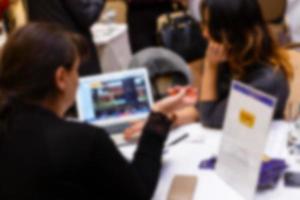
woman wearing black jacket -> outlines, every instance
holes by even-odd
[[[174,119],[173,110],[179,107],[195,103],[197,97],[185,96],[186,88],[181,88],[177,94],[156,103],[145,127],[132,163],[128,163],[120,154],[104,130],[85,124],[67,121],[63,119],[64,114],[68,108],[73,103],[78,81],[78,68],[86,50],[86,46],[81,37],[75,34],[69,33],[54,25],[38,24],[31,24],[11,34],[4,48],[0,64],[0,93],[1,97],[0,124],[0,200],[23,199],[73,199],[150,199],[154,191],[159,175],[163,145]]]

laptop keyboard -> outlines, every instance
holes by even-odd
[[[111,134],[121,133],[130,125],[127,123],[123,123],[119,124],[115,124],[110,126],[106,126],[104,127],[107,132]]]

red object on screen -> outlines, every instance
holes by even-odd
[[[0,0],[0,16],[2,19],[3,14],[7,8],[9,4],[9,0]]]

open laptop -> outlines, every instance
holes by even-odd
[[[153,103],[153,99],[150,84],[149,77],[146,69],[142,68],[131,70],[104,74],[100,75],[83,77],[79,81],[79,85],[76,98],[76,103],[78,114],[80,120],[106,129],[108,133],[110,133],[114,141],[118,144],[124,143],[124,141],[121,133],[134,121],[144,119],[148,116]]]

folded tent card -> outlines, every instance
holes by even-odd
[[[216,173],[221,178],[233,189],[247,200],[252,200],[255,194],[258,182],[263,181],[265,186],[270,180],[274,180],[274,175],[265,169],[274,169],[271,167],[277,166],[278,162],[272,162],[271,164],[263,165],[263,172],[262,180],[260,180],[261,165],[261,157],[264,153],[268,136],[270,126],[277,101],[275,98],[254,88],[237,81],[233,81],[231,85],[231,89],[228,103],[226,111],[223,129],[223,137],[221,143],[218,157],[218,161],[216,164]],[[279,169],[283,169],[284,167],[280,165]]]

